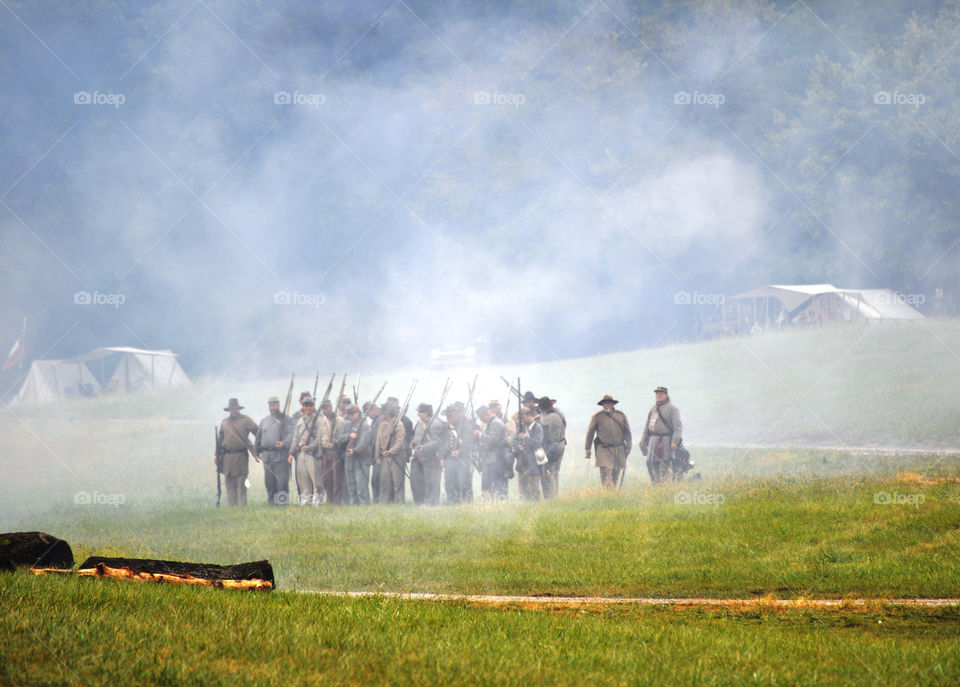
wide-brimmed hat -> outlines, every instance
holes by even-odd
[[[654,391],[654,393],[661,393],[667,394],[669,393],[667,388],[663,386],[658,386]]]
[[[225,412],[234,409],[241,410],[245,407],[240,406],[237,398],[230,398],[227,407],[224,408]]]
[[[522,400],[523,403],[534,402],[534,403],[538,402],[538,398],[529,390],[524,393]]]
[[[602,405],[607,402],[611,402],[618,405],[619,401],[615,399],[610,394],[605,394],[602,399],[598,401],[597,405]]]
[[[421,414],[421,412],[431,416],[433,415],[433,409],[431,404],[425,403],[420,403],[417,407],[417,412]]]
[[[463,412],[463,407],[455,404],[451,404],[446,407],[443,412],[444,415],[448,415],[456,413],[461,415]]]
[[[538,401],[538,405],[541,410],[552,408],[557,401],[556,399],[552,399],[546,396],[543,396]]]

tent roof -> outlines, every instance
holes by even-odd
[[[792,311],[812,296],[827,293],[836,293],[840,291],[832,284],[814,284],[810,285],[771,285],[759,287],[731,297],[732,299],[775,298],[781,301],[788,310]]]
[[[852,305],[856,304],[859,298],[861,302],[860,309],[864,309],[864,303],[875,313],[877,319],[892,319],[909,320],[924,319],[923,315],[891,289],[844,289],[846,294]]]
[[[140,349],[128,347],[102,347],[71,359],[73,361],[85,362],[99,359],[116,353],[144,355],[150,356],[179,357],[169,349],[159,350],[154,350]]]
[[[923,315],[906,302],[891,289],[856,289],[838,288],[830,284],[811,284],[809,285],[773,285],[763,286],[729,297],[734,299],[774,298],[780,301],[788,311],[793,311],[813,296],[824,294],[835,294],[847,305],[858,310],[860,314],[871,319],[922,319]]]

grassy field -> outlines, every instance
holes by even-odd
[[[29,527],[48,531],[73,543],[78,560],[90,554],[169,558],[223,563],[266,558],[274,562],[279,588],[637,596],[869,596],[960,596],[960,466],[955,459],[918,456],[875,458],[870,475],[851,473],[863,469],[862,457],[824,454],[807,460],[816,467],[832,466],[833,476],[804,475],[799,454],[787,473],[760,477],[732,476],[667,486],[636,486],[614,495],[592,489],[570,490],[556,502],[427,508],[378,506],[365,508],[276,509],[262,505],[239,509],[216,508],[200,502],[79,506],[30,521]],[[790,465],[788,456],[780,454],[778,466]]]
[[[960,377],[960,321],[926,321],[909,325],[812,330],[715,341],[504,369],[479,369],[477,398],[506,397],[498,375],[520,375],[526,388],[555,397],[567,415],[569,446],[562,479],[568,487],[588,486],[596,481],[581,459],[584,429],[602,393],[615,392],[639,436],[654,386],[667,383],[682,412],[686,441],[703,467],[716,477],[731,473],[714,444],[790,444],[836,446],[883,445],[960,449],[960,386],[949,381]],[[5,478],[0,485],[0,501],[8,506],[0,516],[0,528],[53,511],[70,509],[77,492],[123,495],[127,504],[162,501],[173,506],[211,497],[215,482],[212,460],[212,429],[222,416],[227,396],[238,396],[256,420],[266,413],[265,397],[284,393],[286,381],[241,383],[222,380],[199,380],[193,388],[176,392],[86,399],[54,406],[10,407],[0,412],[0,433],[5,439]],[[437,404],[445,373],[409,369],[381,376],[364,374],[363,397],[387,378],[387,393],[403,397],[411,378],[420,380],[413,401]],[[475,371],[459,371],[451,399],[466,400],[466,385]],[[254,465],[252,499],[262,498],[261,473]],[[312,370],[297,387],[312,387]],[[768,465],[779,459],[775,451],[760,461]],[[751,467],[742,463],[737,474],[746,475]]]
[[[804,331],[480,372],[478,398],[504,397],[499,373],[521,374],[525,386],[557,398],[571,425],[559,501],[531,504],[511,502],[450,507],[267,508],[260,467],[252,464],[249,508],[216,510],[211,431],[228,396],[238,395],[257,419],[268,394],[281,392],[283,384],[204,380],[182,392],[84,400],[55,407],[7,408],[0,416],[6,447],[0,491],[0,531],[41,529],[71,542],[78,562],[91,553],[226,563],[267,558],[274,564],[279,591],[262,595],[12,575],[0,576],[0,684],[86,684],[111,680],[152,684],[287,683],[496,684],[955,684],[960,673],[959,610],[886,608],[881,599],[897,597],[960,597],[960,452],[931,449],[959,446],[960,386],[953,384],[960,360],[951,348],[960,338],[960,322],[926,322],[910,327]],[[652,487],[637,451],[631,456],[623,492],[600,493],[597,470],[582,459],[582,432],[600,394],[617,393],[638,434],[653,386],[671,386],[702,481]],[[764,598],[866,597],[878,601],[866,610],[605,608],[479,607],[465,603],[333,598],[295,593],[318,589],[560,595]],[[409,379],[420,379],[416,403],[442,387],[443,373],[407,370],[389,375],[389,392],[402,397]],[[733,448],[722,444],[899,445],[932,450],[882,454],[820,448]],[[457,389],[474,375],[463,371]]]
[[[22,573],[0,577],[0,684],[302,684],[585,685],[674,684],[717,685],[955,684],[960,676],[960,610],[873,608],[865,610],[721,610],[650,608],[521,609],[516,607],[481,607],[459,602],[409,602],[383,598],[347,599],[285,594],[229,593],[207,590],[58,578],[36,578]]]

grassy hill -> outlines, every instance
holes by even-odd
[[[638,438],[656,385],[666,384],[682,412],[686,438],[702,470],[726,469],[732,455],[718,455],[712,444],[786,444],[842,446],[872,445],[935,448],[960,448],[960,357],[960,321],[927,321],[909,324],[815,329],[634,351],[585,359],[547,362],[516,367],[457,371],[450,400],[466,400],[466,384],[478,373],[477,401],[507,397],[500,375],[520,376],[524,388],[553,396],[567,415],[569,445],[562,478],[567,487],[593,483],[597,478],[582,458],[583,432],[601,394],[615,393]],[[70,506],[74,495],[81,491],[175,500],[208,497],[215,487],[211,434],[228,396],[238,396],[255,419],[266,413],[266,396],[284,393],[287,380],[234,382],[228,379],[203,379],[185,391],[79,400],[54,406],[12,407],[0,416],[8,478],[0,486],[0,496],[13,512],[38,512]],[[404,370],[383,375],[367,374],[361,382],[361,395],[368,398],[384,379],[388,381],[386,395],[404,396],[412,378],[419,381],[413,401],[436,404],[446,373],[428,370]],[[302,375],[296,389],[312,388],[313,373]],[[254,467],[250,480],[262,491],[260,468]]]

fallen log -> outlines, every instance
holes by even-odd
[[[270,591],[274,588],[272,582],[260,579],[211,579],[198,577],[187,574],[136,572],[128,566],[117,568],[108,566],[103,563],[99,563],[94,567],[75,570],[67,570],[52,568],[31,568],[31,572],[38,575],[52,574],[63,575],[73,575],[144,582],[186,584],[216,588],[261,591]]]
[[[101,564],[112,569],[121,569],[128,568],[135,574],[144,573],[154,575],[173,575],[183,577],[191,577],[219,581],[230,581],[257,580],[269,583],[272,589],[275,584],[272,565],[266,560],[224,566],[209,564],[150,559],[143,559],[91,556],[79,565],[79,569],[93,569]]]
[[[73,552],[67,542],[51,535],[41,532],[14,532],[0,534],[0,569],[10,569],[25,567],[72,568],[74,564]]]

